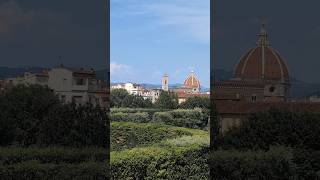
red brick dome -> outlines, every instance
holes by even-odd
[[[194,72],[190,72],[192,73],[185,79],[184,84],[185,87],[196,88],[200,88],[200,82],[196,76]]]
[[[241,58],[235,69],[235,78],[244,79],[258,79],[273,80],[277,80],[287,82],[289,82],[290,77],[289,74],[288,66],[278,52],[269,46],[269,44],[264,26],[263,26],[261,31],[258,35],[259,38],[257,43],[257,47],[251,49],[245,54]]]

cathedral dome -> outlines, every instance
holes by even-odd
[[[185,87],[196,88],[200,88],[200,82],[193,71],[192,71],[190,75],[185,79],[184,84]]]
[[[261,31],[258,35],[257,47],[251,49],[245,54],[241,58],[235,69],[235,78],[240,79],[268,80],[272,80],[284,82],[289,82],[290,77],[288,67],[283,59],[277,51],[270,47],[267,37],[267,33],[263,24]]]

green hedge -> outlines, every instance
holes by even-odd
[[[111,170],[111,179],[185,179],[208,179],[209,173],[208,159],[209,149],[209,136],[207,132],[196,130],[189,130],[192,134],[192,136],[183,136],[178,138],[166,140],[148,147],[139,148],[135,148],[128,150],[111,152],[110,168]]]
[[[111,114],[116,113],[121,113],[119,112],[124,113],[147,113],[149,117],[150,121],[152,118],[154,113],[159,112],[170,111],[165,109],[149,108],[111,108],[110,110]]]
[[[116,121],[119,122],[123,121],[128,122],[135,122],[142,123],[155,122],[170,125],[182,127],[201,129],[207,128],[208,124],[208,111],[200,108],[190,109],[165,110],[155,109],[145,109],[123,108],[112,108],[110,116],[112,121]]]
[[[22,179],[31,180],[40,179],[38,180],[47,179],[57,179],[61,180],[78,179],[99,180],[99,179],[103,180],[107,178],[107,169],[104,163],[92,162],[88,162],[77,164],[43,164],[38,161],[32,160],[33,161],[28,161],[16,164],[5,166],[0,166],[0,178],[3,180],[8,179]]]
[[[155,113],[153,117],[153,121],[176,126],[191,128],[204,129],[208,124],[208,113],[199,108],[194,108],[196,109],[179,109],[171,111],[163,112],[159,112]]]
[[[320,179],[320,152],[300,149],[295,149],[284,147],[274,146],[268,151],[247,151],[225,150],[216,151],[211,153],[210,158],[210,170],[213,179],[232,179],[236,180],[249,179],[259,179],[292,180],[313,180]]]
[[[10,147],[0,147],[0,166],[9,165],[23,162],[27,161],[36,160],[42,163],[77,163],[89,161],[95,161],[102,162],[106,160],[108,155],[106,150],[102,148],[83,148],[79,149],[73,148],[60,148],[56,147],[46,148],[40,148],[32,147],[34,148]]]
[[[131,122],[142,123],[146,123],[150,122],[150,119],[148,113],[142,112],[132,113],[128,113],[118,112],[116,113],[111,113],[110,118],[113,120],[111,121],[122,122]]]
[[[231,179],[236,180],[249,179],[266,180],[270,179],[275,180],[280,180],[293,179],[297,178],[296,169],[296,165],[292,162],[293,156],[292,151],[282,147],[274,148],[267,152],[261,151],[250,151],[242,152],[231,150],[218,151],[211,153],[210,158],[210,168],[211,174],[213,179]]]
[[[151,124],[142,123],[120,122],[111,122],[111,150],[120,150],[132,148],[137,146],[153,144],[165,139],[170,139],[181,136],[186,135],[191,135],[191,132],[183,128],[176,127],[172,127],[167,125]]]
[[[71,148],[57,148],[59,147],[44,148],[28,147],[30,148],[12,147],[2,147],[0,150],[0,179],[75,179],[105,179],[107,175],[107,167],[106,163],[108,155],[106,150],[101,148],[83,148],[79,149]]]
[[[232,129],[219,137],[217,142],[219,146],[225,149],[233,148],[240,149],[262,149],[267,150],[271,146],[280,145],[298,148],[304,148],[316,150],[320,150],[320,114],[312,112],[294,112],[286,110],[271,109],[268,111],[250,115],[247,121],[244,121],[240,127]]]

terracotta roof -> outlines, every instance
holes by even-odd
[[[191,72],[191,73],[186,79],[184,82],[184,86],[188,87],[192,87],[199,88],[200,86],[200,82],[196,76],[194,72]]]
[[[272,80],[282,80],[288,82],[290,78],[289,73],[288,67],[283,59],[277,51],[270,47],[267,38],[267,34],[264,29],[259,35],[258,44],[257,42],[257,47],[251,49],[247,52],[241,57],[239,62],[236,66],[235,71],[235,77],[242,79],[263,79],[261,78]]]
[[[316,112],[320,112],[320,103],[302,102],[265,102],[253,103],[241,101],[217,101],[215,102],[218,112],[221,114],[231,114],[246,115],[250,113],[265,111],[273,107],[275,108],[286,109],[293,111],[305,110],[310,111]]]

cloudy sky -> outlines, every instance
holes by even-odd
[[[195,71],[202,84],[207,87],[209,86],[210,44],[210,15],[209,0],[111,0],[111,82],[117,82],[132,81],[140,83],[153,83],[160,84],[162,75],[165,73],[169,74],[169,79],[170,83],[182,83],[191,70]]]
[[[104,1],[78,0],[0,0],[0,66],[8,66],[12,67],[31,66],[49,67],[56,66],[62,63],[68,66],[102,68],[107,66],[104,55],[105,51],[105,15]]]

